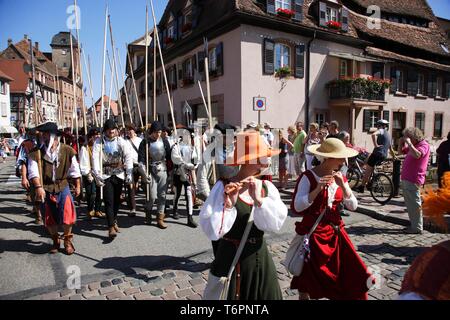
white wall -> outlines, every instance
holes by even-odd
[[[6,89],[5,94],[0,94],[0,126],[10,126],[11,109],[10,98],[10,87],[8,82],[5,82],[6,86]],[[3,109],[5,105],[6,107],[6,113],[4,117],[4,111]]]

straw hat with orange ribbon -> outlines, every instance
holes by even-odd
[[[340,139],[334,138],[331,138],[323,140],[322,144],[312,145],[307,148],[309,152],[317,156],[320,156],[326,158],[341,159],[350,158],[354,157],[358,155],[358,151],[351,148],[346,147],[344,143]]]
[[[281,150],[275,150],[268,146],[261,135],[256,132],[243,132],[236,135],[235,147],[233,155],[226,159],[225,165],[230,166],[236,166],[252,164],[260,164],[265,165],[269,163],[269,158],[280,154]]]

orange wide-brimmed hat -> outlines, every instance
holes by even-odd
[[[234,147],[234,154],[226,159],[225,165],[230,166],[237,166],[251,164],[262,164],[264,165],[269,163],[269,158],[280,154],[281,150],[275,150],[270,147],[264,140],[262,136],[257,132],[245,132],[235,135],[236,139]]]

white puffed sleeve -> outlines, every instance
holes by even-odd
[[[218,181],[213,188],[205,202],[202,206],[199,216],[200,220],[198,220],[203,231],[209,239],[215,241],[221,238],[230,231],[237,217],[237,211],[235,207],[231,209],[225,209],[224,202],[224,186],[222,181]]]
[[[305,210],[311,206],[313,202],[309,202],[310,185],[309,178],[304,174],[301,179],[299,183],[299,185],[297,189],[297,193],[293,196],[295,196],[294,204],[296,212],[301,212]]]
[[[87,147],[83,146],[80,151],[79,156],[80,162],[79,160],[81,174],[84,176],[88,175],[90,173],[91,169],[90,156]]]
[[[351,194],[350,198],[346,199],[344,197],[344,202],[343,200],[344,205],[347,209],[351,211],[355,211],[356,210],[358,206],[358,202],[349,185],[347,181],[345,184],[345,187],[350,194]]]
[[[267,187],[268,191],[268,195],[263,198],[261,207],[255,207],[254,214],[254,222],[257,228],[262,231],[273,232],[278,232],[282,227],[287,217],[288,209],[281,199],[279,192],[275,186],[269,181],[263,181]]]

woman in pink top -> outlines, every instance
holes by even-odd
[[[430,147],[420,129],[413,127],[403,130],[403,137],[400,141],[399,146],[399,151],[406,155],[402,168],[401,176],[403,193],[405,202],[410,220],[410,227],[405,229],[406,233],[420,234],[423,230],[423,225],[422,206],[420,194],[420,188],[424,185],[425,181],[427,167],[430,154]]]

